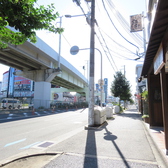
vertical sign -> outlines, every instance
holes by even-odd
[[[131,30],[129,31],[133,32],[142,31],[142,15],[140,14],[136,14],[138,15],[134,15],[130,16],[130,28]]]

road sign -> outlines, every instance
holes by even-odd
[[[77,46],[73,46],[72,48],[71,46],[70,52],[72,55],[76,55],[79,51],[79,47]]]

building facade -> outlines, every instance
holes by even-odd
[[[148,86],[149,116],[149,121],[150,127],[160,126],[164,128],[165,143],[166,153],[168,156],[168,30],[168,1],[166,0],[149,0],[148,3],[148,14],[149,24],[147,32],[149,33],[149,40],[145,57],[141,74],[141,78],[146,78],[147,80]]]

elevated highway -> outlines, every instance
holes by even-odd
[[[62,57],[60,57],[60,68],[58,68],[58,58],[59,56],[57,52],[55,51],[43,41],[39,38],[37,36],[37,43],[34,44],[28,41],[21,45],[14,46],[10,45],[5,49],[1,49],[0,52],[0,63],[17,69],[20,70],[15,73],[15,75],[24,77],[32,80],[35,81],[35,86],[34,99],[40,99],[45,101],[50,99],[50,93],[51,83],[74,91],[77,90],[82,93],[86,92],[88,85],[87,79],[72,65]]]

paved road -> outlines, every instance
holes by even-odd
[[[20,152],[26,154],[42,152],[47,153],[54,153],[57,155],[51,158],[39,156],[32,158],[25,159],[10,164],[4,167],[7,168],[11,168],[16,167],[20,164],[24,165],[23,168],[31,167],[56,168],[62,167],[67,168],[110,168],[159,168],[161,161],[158,162],[158,154],[153,149],[154,147],[150,140],[150,138],[147,134],[141,119],[141,115],[135,109],[131,108],[122,114],[115,115],[113,120],[108,120],[107,123],[100,128],[85,130],[83,126],[87,124],[87,114],[88,110],[63,113],[30,119],[4,123],[0,124],[0,130],[2,133],[0,136],[1,141],[0,144],[0,150],[3,156],[0,155],[0,159],[8,158],[8,157]],[[45,164],[41,162],[45,160]],[[41,164],[40,167],[36,165]]]
[[[61,110],[63,109],[59,110],[47,110],[49,111],[44,110],[38,111],[40,110],[36,111],[35,111],[27,109],[27,110],[1,110],[0,113],[0,123],[13,121],[17,120],[26,119],[33,117],[39,117],[47,115],[57,114],[65,112],[67,112],[65,109]],[[69,109],[68,111],[75,111],[75,109]]]
[[[37,145],[43,142],[49,141],[53,141],[53,139],[57,139],[62,136],[65,135],[70,132],[76,130],[76,128],[80,128],[83,129],[87,122],[87,116],[86,111],[81,112],[81,110],[77,110],[79,111],[75,111],[63,112],[61,111],[51,115],[47,114],[43,112],[39,112],[39,113],[32,116],[41,116],[41,117],[30,118],[26,116],[20,116],[25,114],[14,114],[10,116],[7,115],[5,119],[4,117],[1,121],[12,121],[10,122],[5,122],[0,124],[0,156],[0,160],[4,159],[10,156],[11,156],[28,149],[35,145]],[[16,120],[18,119],[23,119],[21,120]]]

